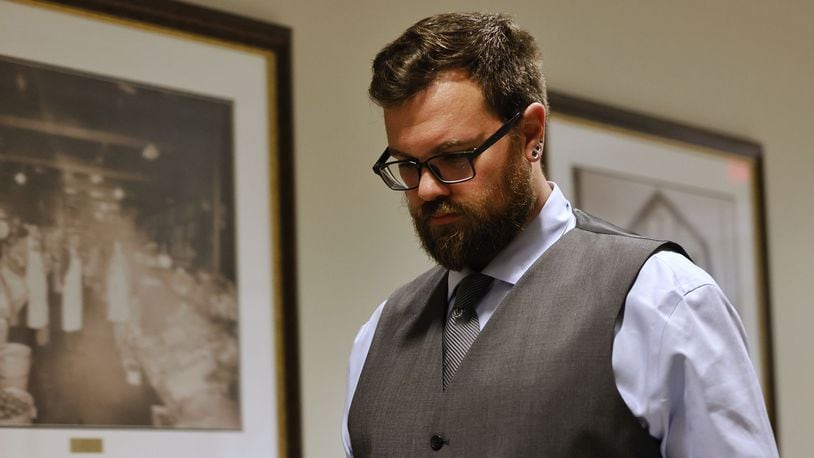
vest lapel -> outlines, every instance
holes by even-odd
[[[452,381],[447,388],[447,392],[455,388],[455,378],[463,379],[471,376],[470,371],[478,370],[477,367],[470,369],[473,360],[489,361],[500,346],[500,332],[508,332],[502,328],[515,329],[523,326],[528,320],[532,314],[545,314],[545,308],[557,306],[548,302],[540,302],[540,298],[545,296],[546,281],[538,284],[540,278],[551,278],[551,273],[557,271],[557,261],[564,254],[560,250],[567,250],[570,239],[579,236],[578,231],[569,231],[535,261],[532,265],[503,299],[469,350]]]
[[[426,392],[442,392],[443,351],[442,346],[444,325],[446,316],[448,291],[448,274],[444,274],[434,289],[426,305],[411,323],[404,336],[404,345],[407,347],[427,345],[429,352],[423,355],[424,363],[431,370],[432,377],[426,382],[430,384]]]

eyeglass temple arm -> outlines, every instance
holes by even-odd
[[[485,151],[509,132],[516,124],[523,112],[519,111],[511,118],[496,132],[480,145],[476,150],[471,153],[471,157],[473,159]]]

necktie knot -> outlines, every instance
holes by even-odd
[[[467,276],[460,282],[456,290],[455,301],[455,308],[469,309],[473,309],[476,304],[485,294],[494,279],[487,275],[479,273],[475,273]]]

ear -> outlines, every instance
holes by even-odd
[[[529,105],[524,112],[522,120],[523,148],[524,156],[530,162],[537,162],[541,160],[545,135],[545,127],[547,114],[545,108],[541,103],[536,102]]]

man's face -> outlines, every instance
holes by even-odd
[[[527,222],[534,203],[530,174],[530,163],[524,159],[518,141],[513,141],[511,132],[474,160],[476,175],[472,180],[456,184],[443,184],[424,168],[418,188],[404,192],[416,231],[425,250],[441,265],[453,270],[460,270],[465,266],[479,271],[511,241]],[[502,121],[488,110],[480,87],[463,72],[447,72],[432,84],[402,105],[383,110],[389,146],[398,159],[414,159],[422,161],[436,154],[473,150],[501,126]]]

